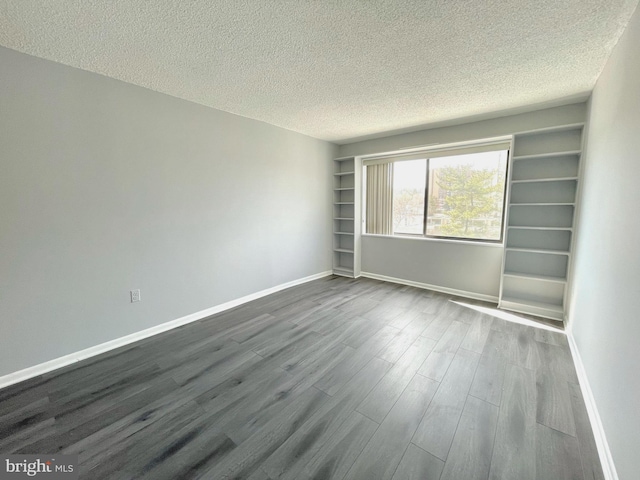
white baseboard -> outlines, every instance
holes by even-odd
[[[597,409],[596,403],[588,379],[577,345],[571,331],[567,331],[567,337],[574,362],[582,394],[585,402],[588,415],[593,431],[597,448],[603,471],[606,480],[617,480],[619,479],[608,443],[605,434],[601,419]]]
[[[361,276],[373,279],[406,285],[441,292],[467,298],[496,303],[498,302],[498,297],[489,295],[472,292],[429,284],[377,274],[366,272],[361,272]]]
[[[331,275],[331,270],[320,273],[275,286],[201,311],[143,330],[70,354],[30,367],[0,377],[0,389],[8,386],[63,367],[126,345],[178,327],[207,317],[288,288]]]

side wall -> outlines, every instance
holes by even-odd
[[[491,244],[454,242],[426,239],[408,239],[373,236],[364,236],[362,240],[362,271],[376,275],[397,278],[402,280],[462,291],[482,298],[499,296],[502,248]],[[509,135],[519,132],[566,124],[584,122],[586,118],[586,103],[580,103],[559,107],[549,108],[526,113],[446,127],[436,128],[364,141],[340,146],[339,156],[354,156],[381,153],[407,148],[467,141]]]
[[[1,376],[269,288],[331,269],[331,160],[337,153],[334,145],[253,120],[218,111],[108,78],[0,48],[0,372]],[[129,302],[129,289],[141,289],[141,303]]]
[[[637,478],[640,471],[640,351],[640,216],[638,212],[640,204],[640,57],[637,52],[640,41],[640,10],[636,10],[626,30],[613,52],[594,89],[591,104],[578,227],[573,286],[570,305],[570,327],[582,360],[620,479]]]

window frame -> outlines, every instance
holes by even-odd
[[[369,156],[369,161],[363,159],[363,168],[378,163],[385,159],[389,159],[389,163],[393,163],[414,160],[425,160],[426,166],[424,197],[423,225],[422,233],[398,233],[394,231],[391,235],[370,233],[365,231],[365,235],[381,236],[387,238],[398,237],[458,242],[471,242],[477,244],[503,245],[505,239],[509,189],[509,177],[512,147],[512,137],[502,138],[470,143],[443,146],[433,149],[425,149],[415,150],[409,153],[401,152],[397,154]],[[480,147],[484,152],[499,151],[506,151],[505,178],[502,196],[502,210],[500,218],[500,239],[487,239],[427,234],[429,199],[429,188],[430,168],[429,161],[433,159],[456,155],[451,152],[466,148]],[[484,149],[495,145],[495,149]],[[364,201],[363,206],[367,207]]]

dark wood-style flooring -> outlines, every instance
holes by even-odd
[[[603,475],[565,334],[511,322],[471,307],[489,305],[415,288],[371,280],[327,277],[259,299],[234,309],[7,388],[0,391],[0,453],[79,454],[81,478],[92,479],[311,479],[528,480],[603,479]]]

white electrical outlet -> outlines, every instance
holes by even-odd
[[[131,303],[137,302],[141,301],[141,296],[140,289],[135,289],[137,290],[131,290],[130,293],[131,299]]]

